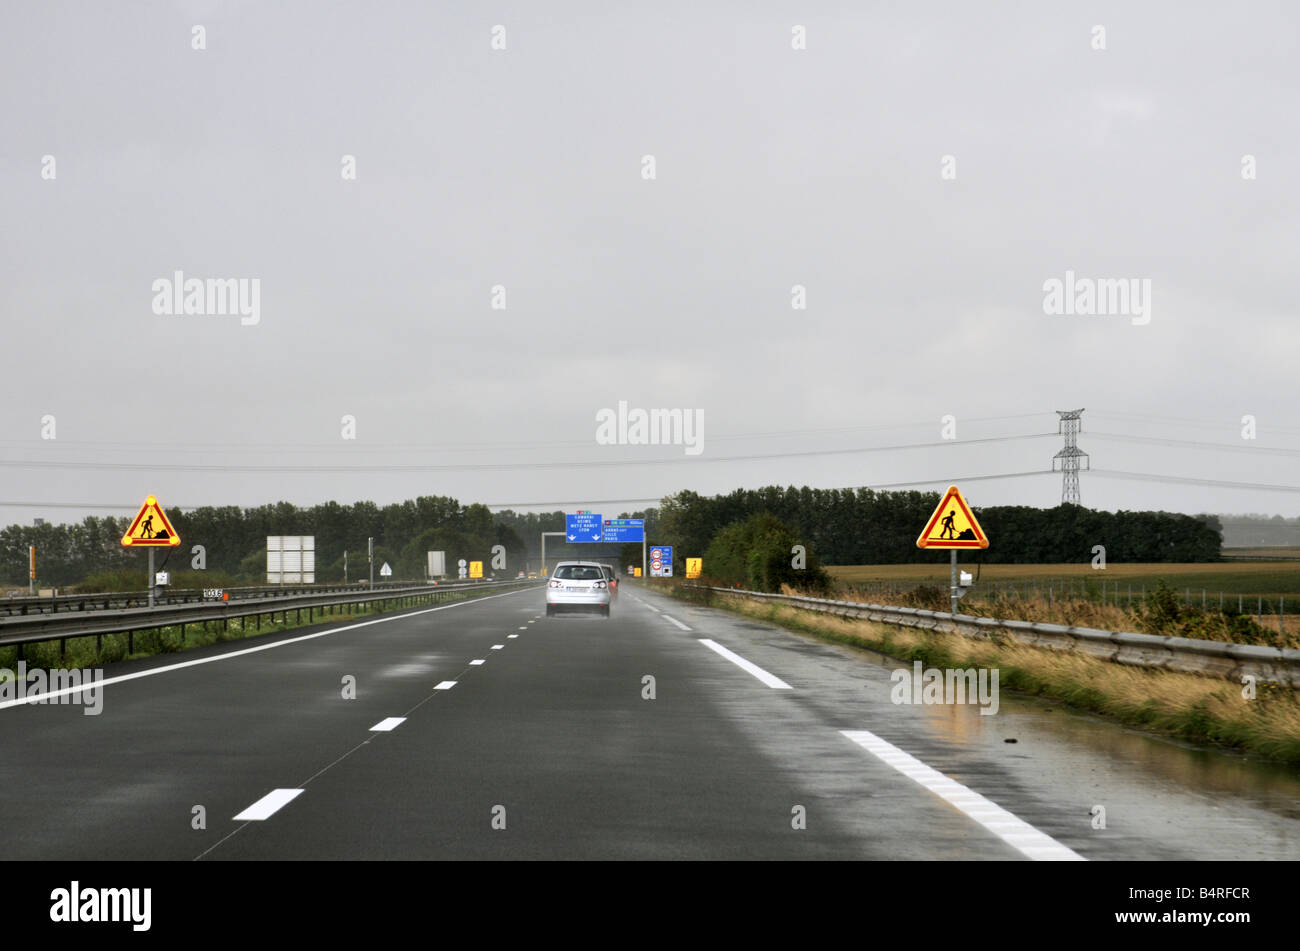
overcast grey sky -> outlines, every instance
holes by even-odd
[[[150,491],[170,506],[400,499],[434,493],[475,501],[616,510],[684,488],[710,493],[771,483],[837,486],[959,481],[973,505],[1057,503],[1061,477],[969,478],[1043,471],[1060,445],[1053,410],[1085,407],[1083,504],[1099,507],[1300,514],[1300,493],[1114,477],[1111,472],[1300,486],[1295,265],[1300,247],[1300,67],[1294,57],[1300,9],[1289,3],[590,3],[60,3],[6,2],[0,38],[1,243],[0,523],[75,519],[94,510],[55,507],[80,502],[134,509]],[[619,404],[703,411],[704,449],[596,444],[596,413]],[[186,277],[260,280],[260,317],[154,314],[152,283],[180,269]],[[1045,314],[1043,283],[1070,271],[1083,278],[1150,281],[1150,318]],[[956,441],[940,440],[943,415],[956,416]],[[1258,439],[1242,439],[1244,415],[1255,416]],[[806,287],[806,310],[792,308],[792,286]],[[505,286],[505,310],[492,309],[493,285]],[[1162,436],[1193,446],[1117,438]]]

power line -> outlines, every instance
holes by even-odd
[[[1052,474],[1050,469],[1023,472],[957,477],[945,477],[938,479],[841,487],[836,491],[855,491],[861,489],[878,490],[1019,478]],[[481,502],[489,508],[501,508],[582,505],[629,504],[648,504],[661,502],[665,496],[638,498],[596,499],[587,498],[558,501]],[[122,511],[132,511],[138,508],[138,503],[117,505],[102,503],[72,503],[62,502],[46,503],[23,501],[0,501],[0,507],[99,509]],[[197,506],[168,503],[168,509],[191,510],[201,507],[222,507],[214,505]]]
[[[1101,469],[1091,471],[1099,475],[1114,478],[1226,488],[1265,491],[1300,492],[1300,486],[1290,485],[1251,483],[1227,480],[1202,479],[1193,477],[1160,475],[1147,473],[1138,473]]]
[[[1192,440],[1183,440],[1166,437],[1146,436],[1100,432],[1089,432],[1089,438],[1111,439],[1129,442],[1142,442],[1163,445],[1191,448],[1221,450],[1240,452],[1291,455],[1300,455],[1300,449],[1281,447],[1258,446],[1247,444],[1229,444]]]
[[[438,445],[422,445],[411,443],[290,443],[221,443],[180,445],[173,442],[71,440],[41,441],[39,447],[57,451],[64,448],[93,448],[116,452],[135,452],[150,448],[179,453],[202,453],[221,452],[262,454],[363,453],[390,452],[433,453],[492,451],[519,451],[563,447],[593,447],[593,439],[506,442],[450,443]],[[801,437],[934,426],[934,419],[910,422],[813,429],[715,434],[708,437],[711,441]],[[1045,413],[1025,413],[1011,415],[962,418],[963,424],[1043,417]],[[37,442],[33,440],[0,440],[0,446],[31,449]]]
[[[1240,429],[1240,417],[1211,420],[1129,413],[1098,411],[1093,410],[1094,416],[1124,420],[1132,420],[1165,424],[1172,423],[1178,425],[1213,429],[1217,430],[1230,429]],[[1291,430],[1269,427],[1267,432],[1288,435],[1300,435],[1300,430]]]
[[[539,469],[568,469],[611,468],[712,463],[855,454],[937,448],[1037,439],[1057,435],[1053,433],[1034,434],[881,446],[720,456],[683,456],[671,458],[543,462],[423,464],[277,465],[119,462],[52,460],[0,460],[0,467],[44,469],[93,469],[147,471],[299,473],[509,471]]]
[[[1101,469],[1093,469],[1092,473],[1101,477],[1150,482],[1157,482],[1234,489],[1300,493],[1300,485],[1290,485],[1252,483]],[[937,479],[841,487],[837,491],[884,490],[1024,478],[1054,474],[1051,469],[1020,472],[952,477]],[[507,509],[552,507],[558,509],[581,505],[620,505],[635,506],[660,504],[665,496],[640,498],[598,499],[587,498],[555,501],[521,501],[480,503],[492,509]],[[0,500],[0,507],[108,510],[129,512],[139,507],[138,503],[120,504],[99,503],[43,502]],[[224,507],[217,505],[180,505],[171,503],[168,509],[191,510],[202,507]]]

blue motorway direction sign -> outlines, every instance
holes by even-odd
[[[603,541],[607,543],[622,543],[641,542],[645,541],[644,532],[644,519],[611,519],[604,520]]]
[[[566,541],[573,543],[597,543],[602,541],[602,516],[598,513],[582,512],[566,515],[565,535]]]

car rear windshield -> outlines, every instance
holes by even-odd
[[[554,577],[561,580],[604,580],[604,574],[599,567],[591,566],[568,565],[557,567]]]

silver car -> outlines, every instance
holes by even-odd
[[[552,616],[565,609],[596,612],[606,617],[610,614],[611,588],[601,564],[593,562],[570,561],[557,564],[547,586],[546,595],[547,617]]]

